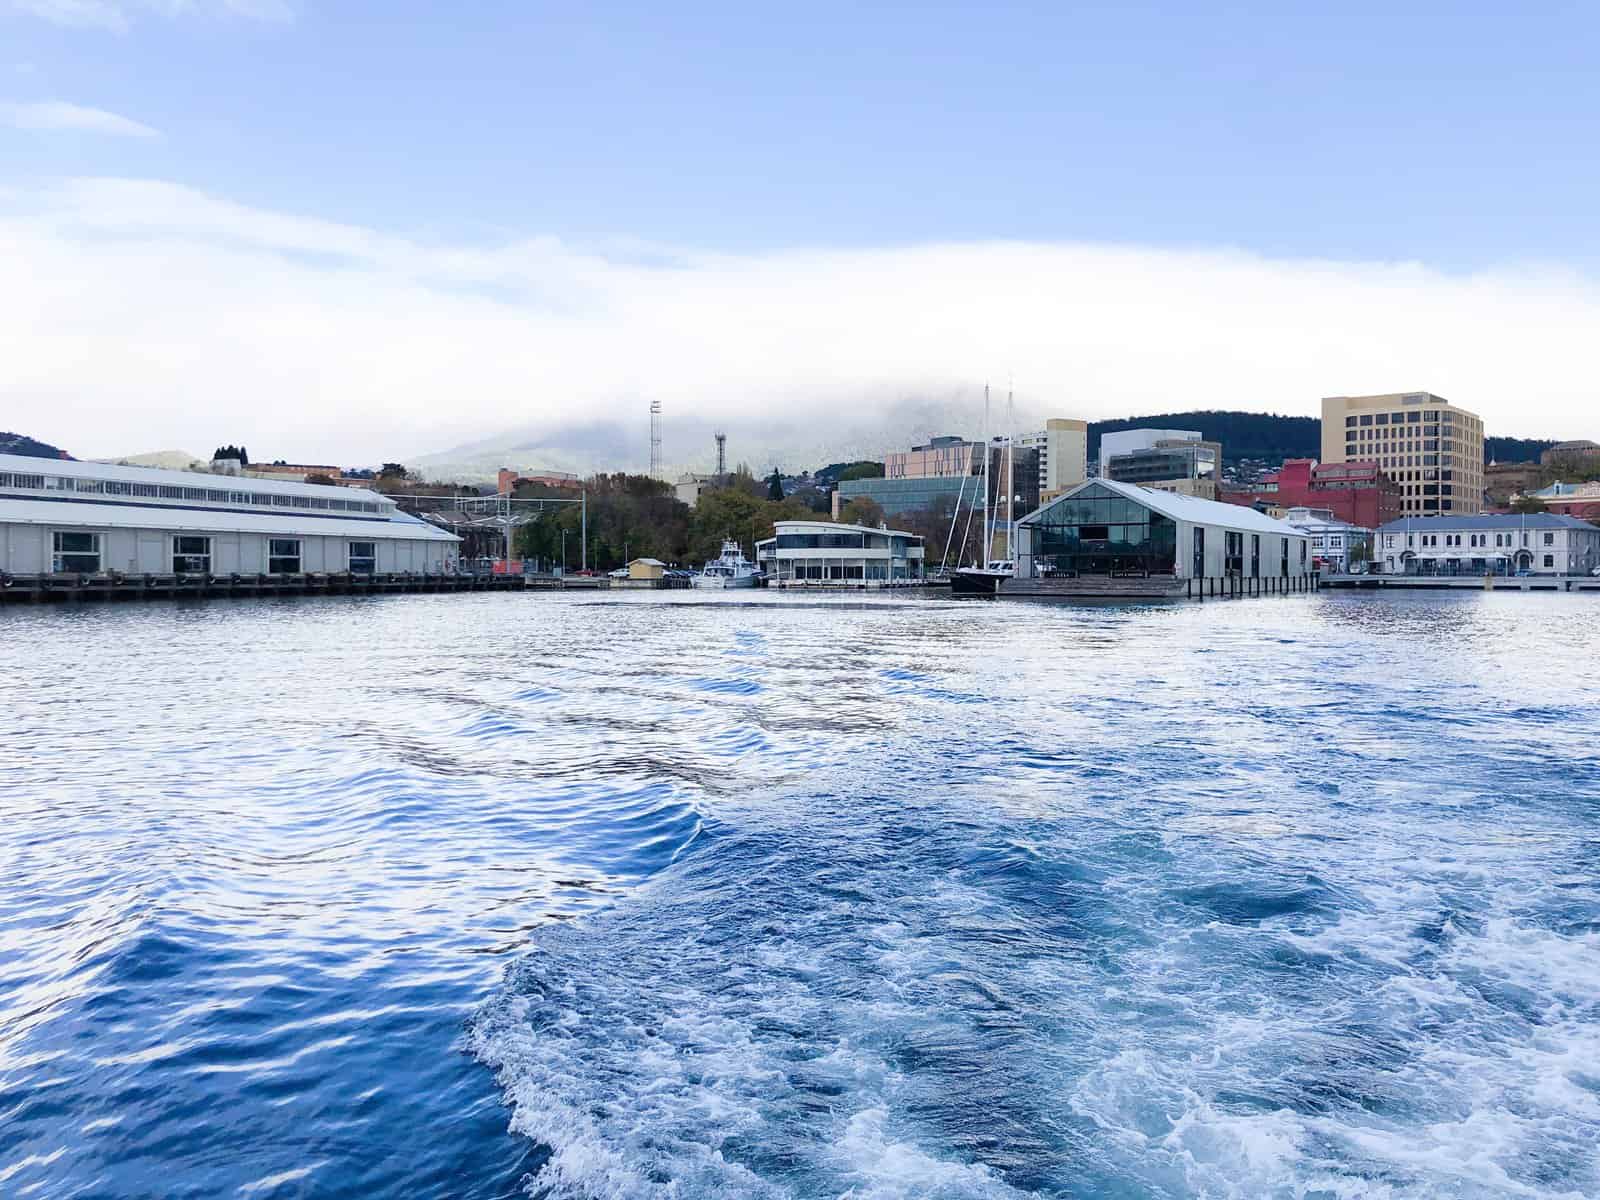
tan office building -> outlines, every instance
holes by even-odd
[[[1482,510],[1485,480],[1484,438],[1481,418],[1428,392],[1414,392],[1352,397],[1325,397],[1322,402],[1322,463],[1372,461],[1401,487],[1403,515],[1477,514]]]
[[[1043,430],[1021,436],[1018,441],[1020,448],[1037,450],[1038,456],[1038,478],[1042,504],[1054,498],[1087,479],[1087,453],[1088,423],[1077,419],[1052,418],[1047,420]]]

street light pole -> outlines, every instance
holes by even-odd
[[[562,574],[565,575],[567,564],[567,557],[566,544],[567,532],[564,528],[561,532],[562,536]]]
[[[581,569],[587,572],[587,553],[588,549],[587,532],[587,493],[585,488],[581,494],[581,520],[582,524],[581,535]]]

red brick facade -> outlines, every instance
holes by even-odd
[[[1270,505],[1283,508],[1306,507],[1330,510],[1337,519],[1371,530],[1403,515],[1402,489],[1373,462],[1358,462],[1319,464],[1313,459],[1287,460],[1278,472],[1266,476],[1258,487],[1246,490],[1230,490],[1218,498],[1243,506]]]

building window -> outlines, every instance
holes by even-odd
[[[297,574],[301,572],[301,542],[297,539],[269,539],[268,573],[273,574]]]
[[[351,541],[348,546],[348,571],[353,574],[371,574],[375,572],[376,554],[376,543],[371,541]]]
[[[1547,568],[1553,568],[1555,564],[1553,555],[1547,554],[1543,556],[1543,565]]]
[[[200,574],[209,574],[211,559],[211,538],[204,536],[178,536],[173,539],[173,556],[172,569],[175,574],[193,573]]]
[[[1543,545],[1548,546],[1553,546],[1554,542],[1554,535],[1550,532],[1545,532],[1543,535]]]
[[[101,569],[101,543],[99,533],[54,532],[53,537],[53,571],[60,572],[95,573]]]

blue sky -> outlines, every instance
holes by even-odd
[[[219,5],[176,16],[128,3],[123,31],[65,26],[13,9],[0,28],[10,65],[10,99],[62,99],[118,113],[162,131],[156,142],[7,137],[0,145],[5,174],[149,174],[224,193],[237,201],[391,229],[456,235],[530,229],[565,236],[619,235],[724,249],[1002,238],[1234,245],[1266,253],[1475,264],[1527,257],[1592,261],[1600,126],[1600,9],[1581,5],[800,5],[292,3],[286,20],[252,18]]]
[[[160,184],[185,215],[197,196],[269,219],[309,220],[452,255],[546,239],[617,262],[682,252],[770,263],[770,255],[1009,243],[1111,247],[1428,272],[1467,291],[1539,274],[1542,298],[1566,295],[1575,327],[1592,316],[1600,142],[1600,9],[1579,5],[858,5],[329,3],[323,0],[0,0],[0,187],[18,194],[33,237],[63,180],[123,179]],[[1395,388],[1433,387],[1462,377],[1436,354],[1306,377],[1275,403],[1272,378],[1237,388],[1241,405],[1311,412],[1318,394],[1356,390],[1381,374]],[[981,338],[960,378],[906,375],[901,356],[872,385],[892,394],[968,394],[984,373],[1031,354],[996,331]],[[1168,408],[1179,373],[1149,390],[1098,398],[1096,379],[1029,380],[1024,389],[1039,409]],[[411,441],[487,432],[488,411],[452,428],[415,426]],[[1550,427],[1570,428],[1571,396],[1552,391]],[[611,378],[606,395],[634,403],[643,384]],[[218,239],[164,228],[185,254]],[[496,385],[521,395],[553,381],[519,377]],[[91,224],[104,236],[117,213],[97,209]],[[42,406],[61,399],[29,391],[12,398]],[[160,433],[206,440],[180,421]],[[493,296],[505,281],[478,279],[471,286]],[[1391,280],[1374,284],[1405,311]],[[268,255],[321,253],[271,244]]]

